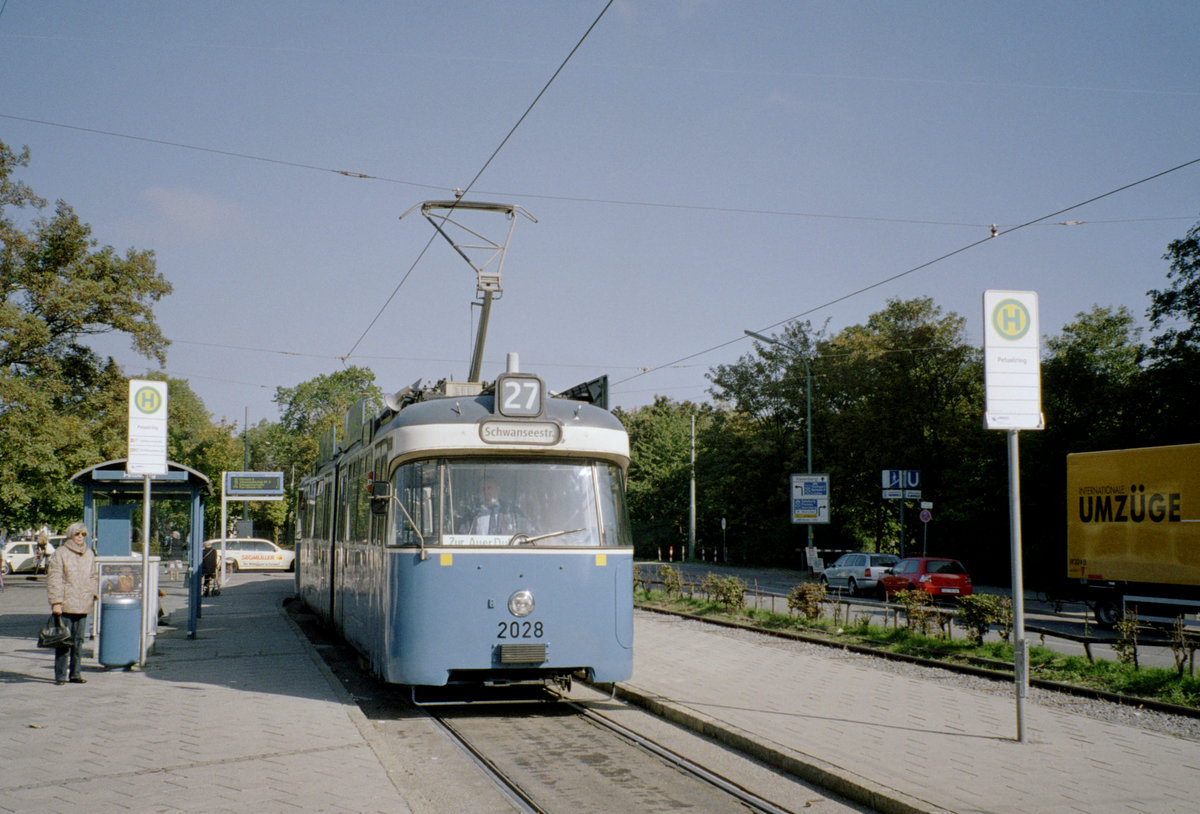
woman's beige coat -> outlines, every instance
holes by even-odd
[[[85,541],[81,542],[72,537],[57,548],[50,561],[47,578],[48,599],[51,606],[61,603],[63,613],[85,614],[90,612],[98,595],[98,580],[95,554]]]

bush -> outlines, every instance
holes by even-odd
[[[923,591],[906,590],[896,593],[894,599],[905,608],[906,626],[909,631],[924,635],[928,635],[930,622],[935,611],[929,595]]]
[[[717,603],[726,611],[741,610],[745,605],[745,597],[746,583],[741,579],[735,576],[718,576],[709,572],[701,584],[701,591],[711,600]]]
[[[664,591],[669,597],[675,595],[682,596],[683,580],[683,576],[682,571],[664,563],[661,567],[660,574]]]
[[[1114,627],[1119,636],[1118,640],[1113,642],[1111,646],[1117,657],[1120,664],[1131,665],[1136,669],[1139,665],[1137,648],[1138,644],[1138,616],[1132,609],[1128,609]]]
[[[974,594],[959,597],[956,618],[960,625],[966,628],[972,642],[977,645],[982,645],[986,634],[994,625],[1001,626],[1003,639],[1007,642],[1012,628],[1012,604],[1010,598],[991,594]]]
[[[790,611],[798,614],[811,621],[819,620],[823,614],[823,602],[826,596],[826,586],[818,583],[804,583],[793,588],[788,597],[788,606]]]

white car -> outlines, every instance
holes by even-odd
[[[53,554],[54,544],[50,542],[48,555],[44,559],[39,553],[36,540],[23,539],[21,540],[11,540],[3,544],[2,554],[0,554],[0,570],[4,575],[26,571],[36,573],[45,571],[48,565],[48,556]],[[59,535],[51,538],[61,543],[63,538]]]
[[[868,594],[874,590],[880,577],[891,572],[892,567],[899,561],[899,557],[893,554],[858,552],[851,552],[843,555],[819,575],[819,581],[830,587],[845,587],[850,595]]]
[[[211,545],[219,551],[223,541],[225,548],[225,562],[230,569],[235,572],[243,570],[274,570],[295,571],[295,551],[282,548],[269,540],[257,538],[229,538],[224,540],[217,539],[206,541],[205,546]]]

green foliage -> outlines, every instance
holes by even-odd
[[[958,598],[957,622],[967,630],[972,642],[982,646],[985,634],[994,626],[1000,626],[1003,639],[1007,641],[1012,628],[1012,603],[1010,598],[992,594],[974,594]]]
[[[823,604],[826,597],[826,588],[824,584],[807,582],[796,586],[788,593],[788,607],[790,612],[797,614],[807,620],[814,621],[821,619],[824,609]]]
[[[1116,623],[1114,628],[1119,637],[1112,645],[1112,649],[1117,653],[1118,661],[1122,664],[1131,665],[1136,669],[1138,665],[1138,654],[1137,650],[1138,636],[1138,620],[1136,612],[1128,609]]]
[[[130,249],[122,256],[109,246],[101,247],[68,204],[59,200],[52,215],[32,217],[31,229],[20,229],[9,208],[42,210],[46,203],[12,174],[29,163],[28,149],[18,154],[0,142],[0,314],[0,526],[63,525],[80,517],[79,496],[66,480],[79,468],[118,456],[124,443],[124,418],[127,393],[124,375],[111,359],[102,359],[87,346],[90,336],[123,332],[137,352],[160,363],[165,359],[166,340],[153,316],[153,306],[171,291],[171,285],[156,270],[153,252]]]
[[[1189,667],[1189,672],[1194,678],[1195,672],[1195,655],[1200,646],[1200,638],[1185,625],[1183,616],[1175,618],[1171,631],[1170,644],[1178,675],[1182,677],[1185,667]]]
[[[715,602],[727,612],[741,610],[745,605],[745,593],[747,585],[745,581],[735,576],[721,576],[709,572],[701,583],[701,590],[710,599]]]
[[[662,564],[660,571],[660,579],[662,583],[664,592],[669,596],[681,596],[683,587],[683,575],[681,571],[668,564]]]
[[[936,610],[933,606],[929,595],[923,591],[905,590],[895,594],[894,600],[903,606],[908,630],[923,635],[927,635]]]
[[[1171,242],[1163,258],[1170,263],[1167,277],[1171,284],[1163,289],[1150,291],[1151,303],[1148,313],[1154,328],[1166,328],[1154,341],[1155,357],[1165,360],[1192,357],[1200,348],[1200,223],[1192,227],[1184,238]]]
[[[290,388],[278,387],[274,399],[281,412],[278,432],[271,434],[270,440],[278,445],[277,460],[295,468],[298,476],[309,475],[316,460],[320,436],[333,426],[341,430],[346,412],[361,398],[368,398],[368,412],[373,412],[382,406],[382,392],[375,382],[374,373],[366,368],[353,365],[330,374],[322,374]]]
[[[657,397],[654,403],[629,412],[614,411],[629,434],[632,459],[627,479],[627,500],[638,553],[643,556],[653,556],[673,545],[680,552],[687,541],[689,514],[692,443],[692,419],[697,418],[697,457],[703,454],[701,435],[712,411],[710,407],[700,408],[689,402],[674,402],[664,397]],[[697,499],[707,506],[706,496],[698,494]],[[702,507],[700,515],[708,510]]]
[[[954,639],[930,636],[908,627],[880,627],[863,618],[842,630],[837,620],[821,618],[820,602],[824,595],[819,584],[807,583],[793,589],[789,598],[789,614],[757,609],[728,610],[729,617],[768,630],[796,630],[829,637],[843,643],[849,638],[858,640],[859,644],[897,653],[925,658],[975,663],[982,660],[1011,665],[1013,661],[1013,646],[1006,642],[988,642],[978,646],[970,637]],[[1101,659],[1092,662],[1081,656],[1067,656],[1046,648],[1030,647],[1030,669],[1032,677],[1131,695],[1157,699],[1186,706],[1200,707],[1200,681],[1192,676],[1183,676],[1176,669],[1147,668]],[[673,606],[686,612],[708,615],[715,612],[713,603],[680,596],[672,601]],[[806,615],[801,608],[807,603],[816,603]],[[643,598],[653,598],[652,594],[643,591]]]

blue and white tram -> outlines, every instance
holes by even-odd
[[[555,681],[566,685],[576,671],[597,682],[617,682],[632,675],[632,541],[625,507],[624,478],[629,462],[628,438],[620,422],[606,410],[586,402],[547,396],[542,379],[530,374],[504,373],[492,387],[452,382],[421,391],[402,391],[372,420],[347,422],[347,441],[302,484],[296,580],[299,596],[367,658],[373,671],[385,681],[409,685],[473,685]]]

